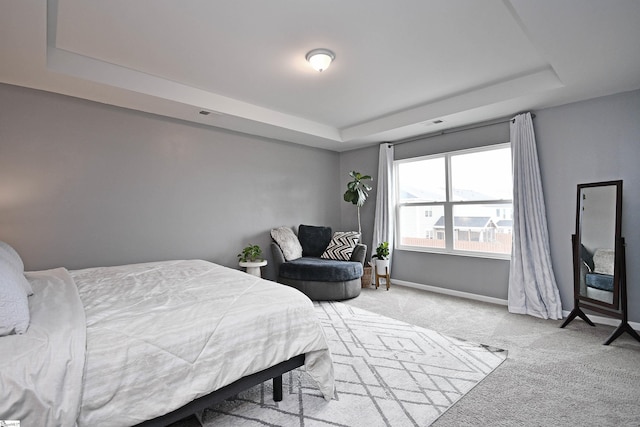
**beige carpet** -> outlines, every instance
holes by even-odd
[[[580,320],[575,320],[563,330],[559,328],[561,321],[542,320],[530,316],[510,314],[505,306],[484,303],[393,285],[389,292],[382,289],[363,289],[361,296],[345,303],[453,336],[505,349],[510,353],[508,359],[436,421],[434,427],[459,426],[640,426],[640,344],[625,334],[609,346],[602,345],[615,327],[600,325],[592,328]]]

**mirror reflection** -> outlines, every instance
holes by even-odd
[[[580,296],[610,304],[614,304],[614,286],[616,227],[617,187],[613,185],[582,187],[579,194],[580,206],[580,228],[579,232],[580,244],[580,263],[579,292]]]

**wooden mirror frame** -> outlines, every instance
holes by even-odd
[[[592,326],[596,326],[581,309],[583,308],[603,314],[608,316],[621,319],[621,323],[603,344],[608,345],[625,332],[629,333],[635,340],[640,341],[640,335],[628,324],[626,281],[625,246],[624,239],[621,235],[622,203],[622,180],[618,180],[578,185],[576,211],[576,232],[572,236],[574,284],[574,308],[560,327],[564,329],[574,318],[579,317]],[[583,295],[580,293],[581,262],[582,202],[583,189],[588,188],[606,186],[616,186],[614,261],[613,296],[612,304]]]
[[[606,315],[611,310],[619,310],[620,306],[620,299],[621,265],[623,249],[621,231],[622,209],[622,180],[612,181],[583,184],[578,184],[577,189],[575,241],[573,243],[574,291],[575,298],[585,302],[589,306],[603,307],[607,309]],[[581,252],[583,241],[583,219],[584,211],[583,207],[584,197],[584,189],[593,188],[598,187],[615,187],[616,196],[615,205],[615,221],[613,241],[614,256],[613,277],[613,295],[611,303],[589,297],[581,293],[581,262],[582,264]],[[600,311],[595,308],[591,307],[594,311]]]

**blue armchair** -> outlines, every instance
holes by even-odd
[[[361,290],[361,281],[367,248],[365,244],[357,244],[353,249],[349,261],[320,258],[332,240],[332,231],[330,227],[324,227],[300,225],[297,237],[302,248],[302,256],[295,259],[286,260],[282,248],[275,242],[270,243],[278,282],[296,288],[313,300],[342,300],[357,297]]]

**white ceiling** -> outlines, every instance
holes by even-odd
[[[0,4],[0,82],[30,87],[242,132],[339,151],[514,115],[517,113],[640,88],[640,1],[636,0],[232,0],[3,0]],[[337,54],[333,65],[322,73],[315,72],[304,59],[307,52],[315,48],[329,48]],[[206,117],[198,113],[202,110],[214,112]]]

